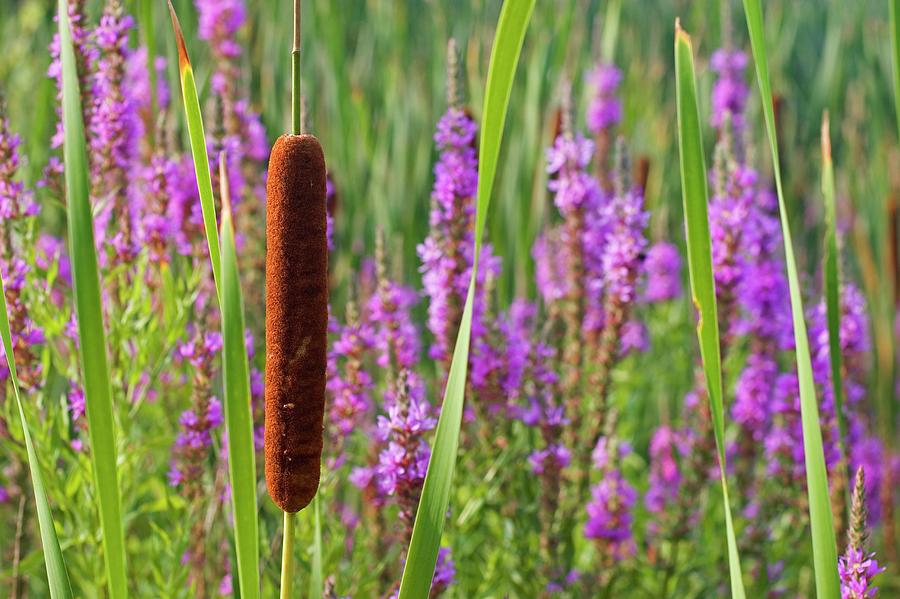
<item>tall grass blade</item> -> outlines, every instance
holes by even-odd
[[[900,0],[889,0],[890,24],[893,70],[893,81],[896,117],[898,132],[898,141],[900,141]]]
[[[65,562],[59,543],[51,510],[44,487],[43,477],[21,400],[13,351],[11,333],[5,296],[5,286],[0,275],[0,331],[7,362],[23,433],[37,511],[40,534],[50,594],[52,599],[67,599],[73,596]]]
[[[91,208],[88,193],[88,163],[76,62],[70,30],[66,0],[58,0],[58,14],[63,95],[64,163],[68,218],[69,245],[79,338],[80,363],[82,372],[96,497],[98,501],[109,595],[113,599],[120,599],[127,596],[125,549],[116,466],[117,461],[116,438],[103,318],[100,286]]]
[[[209,164],[208,154],[199,99],[193,72],[180,25],[173,4],[169,1],[168,5],[177,44],[183,103],[200,198],[205,231],[217,294],[221,297],[220,282],[221,274],[220,243],[216,220],[215,206]]]
[[[707,174],[703,147],[691,40],[676,20],[675,52],[678,134],[683,204],[689,264],[690,283],[694,302],[699,314],[697,331],[706,383],[718,456],[725,518],[730,580],[732,597],[740,599],[745,597],[740,562],[731,511],[726,472],[723,392],[719,334],[708,210]]]
[[[252,413],[250,399],[249,367],[245,341],[244,308],[237,261],[228,181],[224,152],[220,155],[219,176],[223,209],[221,229],[222,255],[222,297],[221,312],[223,348],[224,405],[228,452],[228,459],[240,596],[245,599],[253,599],[259,596],[259,565],[257,487]]]
[[[483,233],[497,166],[512,84],[524,40],[525,34],[536,0],[507,0],[502,7],[491,53],[484,100],[479,148],[480,158],[478,178],[474,263],[463,313],[454,351],[430,460],[416,516],[399,594],[400,599],[420,599],[428,596],[446,515],[457,454],[466,380],[474,294]]]
[[[822,168],[822,189],[825,208],[826,231],[823,266],[830,360],[834,401],[839,430],[839,442],[842,454],[848,459],[846,443],[847,425],[843,405],[842,361],[840,337],[840,321],[841,320],[839,254],[837,242],[835,191],[828,114],[824,113],[821,131]],[[845,509],[849,515],[850,484],[849,471],[846,467],[842,475],[847,477]]]
[[[791,303],[799,384],[806,473],[816,587],[819,599],[837,599],[840,595],[835,536],[816,395],[812,373],[810,353],[801,292],[781,176],[772,97],[765,42],[762,11],[759,0],[744,0],[743,4],[749,32],[772,160],[779,206]]]

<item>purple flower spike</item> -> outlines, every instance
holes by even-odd
[[[585,525],[584,532],[586,538],[595,540],[606,557],[616,562],[632,557],[637,551],[631,528],[633,519],[632,510],[637,498],[637,492],[623,477],[618,467],[619,460],[627,453],[627,447],[618,445],[604,436],[599,442],[594,451],[595,464],[602,473],[601,481],[591,489],[591,499],[586,507],[588,519]]]
[[[681,257],[676,245],[666,242],[658,242],[651,247],[647,253],[645,264],[647,275],[647,281],[643,299],[651,303],[662,302],[674,299],[680,296],[682,292],[681,273]]]
[[[724,124],[727,114],[736,130],[741,130],[743,126],[744,110],[749,92],[749,89],[744,79],[744,72],[748,63],[747,55],[743,51],[720,48],[713,53],[710,64],[713,70],[717,72],[719,76],[714,86],[712,94],[712,109],[711,124],[718,129]]]
[[[860,549],[847,549],[846,554],[840,557],[838,567],[841,584],[841,599],[869,599],[875,597],[878,589],[871,584],[874,577],[878,574],[885,571],[885,567],[880,567],[873,553],[867,555]]]
[[[619,123],[622,118],[622,102],[616,95],[622,79],[622,73],[617,67],[607,64],[601,64],[594,68],[588,75],[588,81],[594,92],[587,114],[587,126],[589,131],[595,135]]]

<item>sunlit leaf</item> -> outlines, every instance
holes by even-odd
[[[64,158],[69,246],[79,341],[78,347],[90,443],[90,452],[95,484],[95,496],[99,510],[108,588],[111,599],[127,597],[126,561],[117,472],[116,428],[113,416],[112,397],[107,357],[107,349],[91,206],[89,201],[88,162],[78,75],[69,22],[66,0],[58,0],[58,15],[62,77],[62,112],[64,135]]]
[[[474,263],[446,387],[432,452],[416,516],[399,594],[401,599],[418,599],[428,595],[438,555],[440,541],[445,521],[457,455],[466,381],[474,295],[483,233],[495,176],[512,84],[528,24],[535,4],[535,0],[507,0],[502,7],[492,49],[486,85],[479,147],[480,153],[476,216]]]
[[[762,11],[759,0],[744,0],[744,9],[748,27],[776,184],[790,295],[800,396],[804,451],[816,587],[818,599],[837,599],[840,595],[837,561],[836,543],[817,401],[812,372],[811,360],[800,285],[782,182],[770,80],[765,42]]]
[[[737,598],[745,597],[741,568],[731,511],[726,473],[727,469],[725,449],[724,412],[720,343],[715,285],[712,266],[712,252],[708,214],[708,199],[707,178],[697,97],[692,45],[689,37],[676,22],[675,54],[679,151],[686,236],[691,289],[699,319],[697,330],[719,462],[732,597]]]

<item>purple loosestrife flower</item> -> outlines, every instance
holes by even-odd
[[[623,112],[622,103],[616,94],[622,79],[622,72],[612,64],[600,64],[588,73],[587,79],[593,93],[587,112],[587,128],[592,134],[597,135],[603,131],[609,129],[621,121]]]
[[[432,584],[429,596],[433,599],[439,596],[455,582],[456,576],[456,569],[455,564],[450,554],[450,549],[445,547],[440,547],[435,569],[432,580]]]
[[[406,529],[406,539],[411,533],[416,511],[430,456],[430,448],[423,437],[436,426],[436,420],[430,415],[431,405],[423,399],[412,396],[408,384],[408,371],[400,370],[398,390],[394,403],[388,409],[388,415],[378,417],[378,433],[386,444],[380,453],[376,472],[380,489],[384,496],[394,499],[400,510],[400,517]]]
[[[562,244],[562,229],[558,227],[541,234],[535,242],[532,251],[532,255],[535,262],[536,284],[538,292],[546,305],[552,308],[569,293],[569,283],[565,276],[567,259]]]
[[[39,385],[42,371],[34,346],[44,343],[43,331],[28,315],[25,295],[31,286],[28,275],[33,268],[18,256],[16,247],[25,235],[28,224],[39,212],[31,194],[18,178],[20,137],[11,133],[5,116],[0,114],[0,267],[5,285],[5,296],[10,324],[14,357],[20,382],[26,390],[33,390]],[[5,357],[5,349],[0,348],[0,381],[5,381],[9,375]]]
[[[679,297],[682,293],[681,272],[681,257],[677,248],[674,244],[666,242],[656,242],[648,251],[644,265],[647,275],[646,287],[644,291],[643,300],[652,303],[668,301]]]
[[[632,353],[641,353],[647,351],[649,348],[648,332],[646,327],[642,322],[635,320],[628,320],[622,326],[620,334],[620,356],[623,357]]]
[[[211,132],[210,149],[210,159],[217,169],[220,151],[225,151],[234,203],[240,215],[254,219],[260,208],[260,202],[251,202],[248,206],[241,208],[241,201],[248,192],[259,198],[264,197],[263,180],[259,178],[259,173],[268,156],[269,150],[264,130],[259,117],[250,107],[249,102],[239,94],[240,69],[237,60],[243,51],[236,39],[236,34],[246,21],[246,10],[243,0],[194,0],[199,16],[199,37],[209,42],[216,67],[211,79],[211,86],[222,113],[222,131]]]
[[[172,459],[170,463],[169,481],[172,486],[183,487],[187,499],[198,500],[203,496],[202,478],[204,471],[204,466],[212,440],[212,430],[222,424],[222,405],[211,392],[211,383],[215,358],[221,350],[222,344],[221,335],[217,333],[195,334],[190,341],[181,345],[178,350],[179,357],[190,365],[194,373],[192,384],[193,389],[192,408],[183,412],[179,420],[181,428],[172,451]]]
[[[365,368],[364,363],[365,354],[373,345],[373,332],[370,324],[360,322],[355,306],[351,301],[347,308],[347,322],[344,326],[336,325],[339,337],[334,343],[329,354],[327,388],[332,397],[330,409],[330,423],[336,430],[337,447],[334,453],[335,464],[340,465],[344,460],[343,451],[346,438],[361,427],[364,419],[371,409],[370,393],[373,386],[372,378]]]
[[[850,526],[848,532],[848,544],[845,554],[839,557],[838,567],[841,584],[842,599],[865,599],[874,598],[877,593],[877,587],[872,586],[873,578],[878,574],[885,571],[885,567],[880,567],[873,553],[866,553],[866,542],[868,537],[865,492],[865,472],[861,467],[857,469],[851,504]]]
[[[213,397],[209,400],[205,413],[199,413],[194,410],[183,411],[179,419],[180,431],[176,439],[174,451],[176,457],[184,459],[185,465],[173,461],[169,474],[169,482],[174,486],[179,486],[186,482],[195,482],[200,473],[196,470],[197,464],[189,463],[193,454],[207,450],[212,445],[212,430],[222,425],[222,406],[217,398]]]
[[[439,361],[448,369],[455,337],[465,300],[473,260],[475,208],[474,201],[477,188],[478,163],[476,151],[477,126],[472,118],[458,106],[452,105],[439,121],[434,139],[439,151],[438,160],[434,167],[435,180],[432,192],[432,203],[430,215],[430,233],[416,251],[422,261],[421,271],[424,290],[429,299],[428,314],[428,327],[435,339],[429,350],[429,357]]]
[[[125,82],[128,54],[128,35],[134,24],[132,17],[123,14],[118,0],[112,0],[108,4],[93,35],[99,53],[94,76],[94,90],[90,121],[91,174],[93,191],[102,207],[95,224],[98,247],[111,234],[110,246],[100,259],[108,258],[112,264],[131,263],[138,253],[138,237],[136,229],[139,223],[139,211],[142,194],[135,193],[132,183],[138,141],[143,135],[143,124],[138,113],[138,103],[131,95],[131,88]]]
[[[804,473],[802,431],[800,417],[799,384],[795,373],[781,373],[775,381],[771,405],[773,416],[773,425],[771,431],[765,436],[764,447],[767,475],[776,477],[784,484],[801,481]]]
[[[840,291],[840,311],[839,331],[841,354],[845,372],[843,380],[849,417],[856,413],[850,409],[857,408],[865,393],[865,359],[870,349],[870,343],[865,298],[859,289],[851,284],[844,284]],[[832,386],[830,375],[830,350],[826,308],[823,300],[818,304],[811,318],[810,333],[812,356],[815,367],[814,372],[819,378],[814,382],[830,390]]]
[[[866,474],[864,478],[867,516],[870,523],[876,523],[880,521],[882,516],[882,507],[881,498],[884,484],[888,481],[888,476],[897,481],[897,475],[890,471],[892,467],[895,472],[900,472],[897,468],[898,462],[896,458],[892,459],[889,451],[878,437],[874,435],[866,435],[864,431],[860,431],[859,421],[850,421],[850,437],[858,437],[848,445],[850,454],[850,464],[853,469],[863,469]]]
[[[141,191],[146,194],[146,211],[143,217],[143,241],[149,248],[153,262],[160,265],[170,262],[170,252],[179,233],[179,220],[172,216],[173,199],[180,193],[175,186],[183,183],[179,162],[167,157],[161,153],[155,153],[151,158],[149,164],[141,167]]]
[[[657,524],[660,517],[666,514],[668,508],[678,496],[682,479],[682,476],[677,457],[678,453],[678,440],[676,431],[667,425],[659,427],[654,433],[649,445],[649,487],[645,496],[645,504],[649,512],[654,515],[653,524]]]
[[[493,255],[492,249],[488,244],[482,247],[477,276],[477,287],[473,305],[472,326],[469,361],[469,382],[478,399],[477,408],[489,416],[505,413],[507,408],[503,386],[503,380],[507,367],[507,358],[499,322],[489,305],[489,301],[494,281],[501,271],[501,262],[499,257]],[[467,278],[471,276],[471,266],[465,274]]]
[[[880,498],[885,471],[891,467],[889,456],[879,439],[870,433],[867,415],[862,403],[866,392],[866,365],[870,347],[865,299],[862,293],[853,284],[844,284],[840,290],[840,310],[839,333],[842,362],[843,412],[847,428],[844,444],[849,455],[843,455],[839,443],[838,419],[831,376],[829,335],[825,303],[821,301],[811,314],[809,330],[814,381],[820,390],[820,411],[823,424],[823,441],[827,455],[836,455],[835,460],[853,467],[865,467],[866,491],[870,500],[872,521],[878,521],[882,515]],[[833,485],[846,484],[843,475],[844,467],[831,471]]]
[[[587,228],[597,233],[601,241],[588,244],[587,283],[589,301],[587,321],[591,320],[591,312],[598,313],[596,319],[600,325],[598,342],[591,345],[590,363],[595,365],[589,376],[589,387],[592,404],[589,410],[591,415],[590,436],[583,445],[579,462],[582,477],[587,476],[589,468],[588,451],[606,431],[604,422],[607,417],[607,398],[612,367],[625,351],[642,347],[643,340],[635,336],[640,330],[632,330],[629,338],[623,339],[623,328],[629,321],[633,306],[637,299],[639,283],[643,274],[643,258],[648,243],[644,232],[650,214],[643,209],[643,198],[640,190],[627,184],[625,144],[621,140],[617,149],[618,163],[615,175],[615,192],[612,198],[598,208],[594,218],[599,222]],[[572,400],[571,411],[577,410],[581,396]]]
[[[714,166],[711,173],[714,192],[709,205],[709,216],[714,276],[724,346],[729,346],[733,337],[738,305],[738,288],[746,279],[747,257],[744,251],[745,234],[755,197],[756,176],[752,170],[741,167],[734,161],[727,137],[716,145]]]
[[[606,298],[606,303],[627,306],[636,300],[638,276],[641,272],[643,255],[647,245],[647,241],[644,233],[650,214],[643,209],[643,198],[639,190],[633,189],[613,198],[605,210],[606,214],[605,220],[609,229],[601,257],[602,269],[600,279]]]
[[[534,474],[540,476],[551,470],[561,470],[567,467],[571,460],[571,452],[564,445],[557,443],[540,450],[536,450],[530,454],[528,459]]]
[[[201,205],[197,189],[196,176],[190,155],[182,155],[177,163],[167,168],[166,175],[174,175],[176,179],[170,179],[167,188],[169,192],[169,202],[165,213],[172,223],[175,248],[180,255],[193,257],[195,263],[201,267],[208,261],[208,248],[205,237]]]
[[[632,557],[636,551],[632,528],[632,510],[637,498],[636,490],[624,479],[619,468],[620,461],[629,451],[626,445],[620,445],[609,437],[602,437],[595,448],[593,456],[595,467],[601,471],[601,481],[591,488],[591,499],[585,507],[588,517],[584,530],[585,537],[596,542],[606,564],[611,564]]]
[[[415,290],[386,279],[379,287],[379,292],[372,296],[369,302],[366,318],[368,322],[375,323],[375,345],[377,352],[377,365],[382,368],[413,369],[418,363],[420,351],[420,343],[418,331],[409,312],[418,301],[418,295]]]
[[[548,183],[549,190],[554,193],[554,203],[565,219],[580,209],[588,209],[594,207],[598,201],[600,192],[595,179],[586,172],[594,151],[594,143],[580,135],[569,136],[561,133],[556,139],[553,146],[546,151],[547,173],[553,176]]]
[[[595,161],[595,171],[600,188],[607,194],[612,193],[613,183],[609,167],[609,160],[614,138],[614,128],[621,121],[623,113],[622,103],[617,94],[622,78],[622,72],[612,64],[599,64],[588,75],[587,79],[593,93],[586,114],[587,129],[593,135],[596,144]]]
[[[84,393],[81,387],[77,383],[73,382],[66,397],[68,409],[72,427],[76,431],[78,431],[78,436],[73,437],[70,442],[70,446],[74,451],[79,452],[83,450],[84,444],[82,436],[87,434],[88,427],[85,417],[86,406]]]
[[[838,569],[841,582],[841,599],[866,599],[875,597],[878,589],[870,584],[872,580],[877,574],[885,571],[885,567],[880,567],[873,554],[865,555],[862,550],[848,548],[845,554],[839,557]]]
[[[93,98],[94,88],[92,78],[95,63],[98,57],[98,50],[91,42],[89,29],[84,26],[84,0],[68,0],[68,16],[73,46],[75,54],[82,102],[83,118],[86,125],[90,122],[90,114],[93,104]],[[62,147],[64,136],[61,116],[62,94],[62,72],[60,56],[60,42],[58,33],[54,33],[49,47],[52,60],[46,75],[55,81],[57,90],[57,104],[56,108],[58,120],[55,133],[51,141],[51,149]],[[61,163],[54,163],[50,165],[49,174],[62,173]],[[54,16],[54,23],[58,18]]]
[[[779,368],[775,357],[767,353],[752,353],[748,358],[746,366],[739,376],[735,388],[735,395],[731,410],[733,419],[738,422],[755,443],[762,441],[771,424],[771,410],[769,406],[772,401],[774,383],[778,376]]]
[[[450,549],[446,547],[440,547],[431,583],[431,587],[428,595],[429,599],[436,599],[454,583],[456,582],[456,569],[455,564],[450,554]],[[399,588],[394,588],[390,593],[385,596],[385,599],[398,599],[399,595]]]
[[[513,406],[521,396],[532,350],[531,332],[537,311],[535,306],[526,300],[519,298],[514,301],[500,321],[500,332],[503,338],[505,367],[501,381],[501,388],[508,403]]]
[[[25,189],[24,183],[16,179],[20,164],[19,147],[21,143],[20,136],[11,132],[9,128],[9,123],[4,114],[0,114],[0,218],[4,220],[3,233],[3,243],[9,245],[10,241],[9,221],[35,216],[39,213],[39,207],[35,202],[32,193]]]
[[[156,77],[156,89],[152,91],[147,50],[146,46],[139,46],[127,55],[127,60],[125,78],[130,89],[130,95],[134,100],[139,111],[143,116],[146,129],[154,124],[158,115],[149,113],[152,107],[152,100],[155,93],[156,106],[157,110],[163,112],[168,109],[171,99],[171,94],[166,77],[166,58],[159,56],[154,57],[152,66]]]
[[[22,295],[26,288],[27,275],[32,269],[20,258],[14,258],[9,262],[0,259],[0,267],[5,285],[5,292],[12,339],[13,351],[19,382],[25,390],[35,390],[40,386],[42,369],[35,347],[43,344],[45,340],[43,330],[28,315]],[[5,357],[5,348],[0,345],[0,381],[4,381],[10,376]]]
[[[569,404],[568,409],[573,422],[568,441],[571,447],[577,446],[581,427],[580,390],[583,355],[583,329],[587,320],[585,312],[590,310],[590,301],[586,307],[585,296],[591,298],[590,292],[586,293],[585,275],[586,265],[585,247],[588,242],[586,238],[586,215],[594,212],[600,200],[600,188],[598,183],[587,171],[594,149],[594,143],[573,132],[571,117],[571,91],[567,88],[563,95],[562,130],[546,153],[547,173],[551,176],[547,186],[554,196],[554,202],[563,218],[559,245],[564,255],[566,294],[559,308],[552,309],[561,315],[564,328],[561,391]]]
[[[585,272],[586,266],[585,246],[593,242],[586,231],[586,218],[596,210],[601,196],[598,182],[587,172],[594,149],[594,143],[579,134],[572,134],[567,105],[563,109],[564,121],[563,132],[557,136],[552,147],[546,151],[547,172],[551,177],[547,186],[553,194],[554,202],[564,220],[557,249],[562,255],[554,259],[564,265],[565,289],[563,315],[568,339],[563,360],[569,369],[564,381],[564,387],[571,388],[576,383],[581,359],[580,336],[584,321]]]
[[[557,396],[559,392],[559,378],[554,368],[556,361],[556,349],[541,340],[529,343],[530,347],[524,378],[523,392],[526,403],[518,406],[518,416],[526,425],[538,428],[541,436],[541,445],[532,452],[528,458],[533,472],[540,480],[540,540],[542,575],[553,585],[565,575],[559,568],[559,552],[560,542],[559,533],[555,525],[560,507],[563,469],[572,461],[570,451],[563,442],[562,437],[564,430],[570,423],[566,416],[562,403]],[[520,324],[523,330],[528,330],[531,337],[535,322],[530,318]]]
[[[201,39],[209,41],[215,54],[230,58],[235,58],[241,55],[241,46],[234,40],[235,35],[244,23],[247,16],[243,0],[196,0],[195,5],[199,14],[198,34]]]
[[[743,51],[720,48],[713,53],[710,63],[712,69],[719,74],[712,92],[712,107],[711,124],[718,129],[722,127],[729,118],[737,131],[742,130],[744,123],[744,110],[749,92],[749,89],[744,79],[744,72],[748,63],[747,55]]]

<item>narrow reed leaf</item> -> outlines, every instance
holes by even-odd
[[[703,147],[691,40],[676,20],[675,52],[678,134],[683,204],[688,254],[690,282],[694,303],[699,314],[697,329],[720,468],[720,479],[722,488],[732,597],[740,599],[745,597],[740,562],[731,511],[726,474],[727,467],[725,450],[724,409],[718,318],[712,264],[712,251],[708,213],[707,174]]]
[[[88,191],[88,162],[76,61],[65,0],[58,0],[58,17],[62,74],[62,113],[64,133],[64,159],[69,245],[79,338],[79,353],[85,398],[96,497],[99,509],[109,597],[116,599],[127,597],[125,549],[116,466],[117,462],[116,437],[109,372],[97,257],[93,232],[93,223]]]
[[[610,0],[607,4],[603,20],[603,26],[601,38],[601,55],[604,62],[613,63],[615,50],[618,38],[621,16],[622,0]]]
[[[240,596],[246,599],[259,597],[259,566],[257,485],[250,390],[248,356],[245,342],[244,307],[237,262],[228,179],[224,151],[220,156],[219,175],[222,203],[221,239],[222,243],[222,297],[221,312],[223,347],[224,406],[229,468]]]
[[[428,597],[449,502],[451,486],[457,455],[466,381],[474,296],[482,238],[496,171],[512,84],[527,29],[536,0],[507,0],[502,7],[492,49],[486,84],[479,149],[480,159],[479,163],[474,256],[472,272],[436,431],[432,453],[425,479],[402,577],[399,599],[416,599]]]
[[[220,280],[221,274],[220,243],[216,220],[215,207],[204,128],[197,90],[193,72],[180,25],[173,4],[169,1],[168,5],[178,50],[179,66],[183,103],[200,198],[205,231],[217,294],[221,297]]]
[[[898,141],[900,141],[900,0],[889,0],[890,24],[890,30],[892,51],[893,73],[893,81],[895,105],[895,113],[898,131]]]
[[[840,595],[835,536],[818,408],[812,372],[811,361],[802,297],[782,183],[770,80],[765,42],[762,10],[759,0],[744,0],[743,4],[749,32],[771,155],[779,207],[790,295],[800,396],[806,474],[816,587],[818,599],[837,599]]]
[[[65,561],[60,547],[50,506],[44,487],[43,477],[21,400],[12,343],[12,339],[5,296],[5,287],[1,274],[0,276],[0,332],[9,370],[11,382],[23,431],[36,506],[42,547],[47,574],[48,586],[52,599],[65,599],[73,596]]]
[[[215,207],[201,110],[194,78],[183,35],[173,6],[169,1],[169,9],[178,49],[182,94],[211,265],[222,317],[224,390],[225,394],[225,421],[228,440],[229,468],[239,583],[242,597],[259,597],[258,513],[256,491],[256,472],[249,385],[249,369],[244,338],[244,309],[237,264],[230,199],[223,153],[220,157],[220,189],[223,207],[221,247],[216,220]],[[224,245],[226,265],[222,265],[221,250]]]
[[[839,442],[842,454],[848,456],[846,444],[847,426],[843,405],[842,360],[840,334],[840,321],[841,317],[839,255],[837,242],[835,193],[833,167],[831,149],[829,121],[827,111],[823,116],[821,131],[822,169],[822,189],[825,208],[826,235],[825,240],[825,251],[823,263],[824,283],[829,339],[829,350],[833,392],[839,430]],[[842,474],[847,477],[846,494],[846,509],[849,513],[850,484],[849,469]]]

